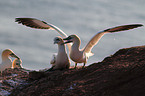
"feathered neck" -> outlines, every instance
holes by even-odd
[[[77,38],[75,38],[73,42],[72,48],[70,49],[75,50],[73,49],[78,50],[80,49],[80,46],[81,42],[79,37]]]
[[[63,44],[58,44],[58,52],[66,52],[65,45]]]

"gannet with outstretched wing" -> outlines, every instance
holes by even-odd
[[[124,25],[111,28],[104,30],[94,35],[90,41],[88,43],[83,49],[79,49],[80,47],[80,42],[81,44],[80,38],[76,35],[71,35],[68,37],[62,40],[68,40],[64,43],[68,43],[73,42],[73,46],[72,44],[71,49],[69,56],[70,54],[70,58],[75,62],[75,69],[77,65],[77,63],[84,63],[83,67],[84,67],[86,63],[88,58],[94,54],[91,52],[92,48],[96,45],[103,35],[107,33],[112,33],[116,32],[123,31],[139,27],[144,26],[141,24],[132,24],[130,25]]]
[[[50,63],[52,64],[52,68],[50,68],[50,70],[63,69],[69,69],[70,65],[70,62],[66,52],[66,50],[63,39],[60,37],[58,36],[54,38],[54,44],[58,44],[58,51],[57,55],[55,55],[57,54],[53,55],[53,58]]]
[[[5,49],[2,53],[1,57],[2,55],[2,63],[0,65],[0,71],[3,71],[7,68],[11,68],[12,66],[12,60],[8,57],[13,57],[19,59],[19,57],[15,55],[15,53],[11,50],[9,49]]]
[[[64,38],[68,37],[61,29],[52,24],[47,23],[43,21],[33,18],[17,18],[16,17],[15,22],[18,22],[19,24],[23,23],[22,24],[32,28],[39,29],[46,29],[55,30]],[[68,45],[68,49],[70,50],[71,46],[71,44],[66,44]]]

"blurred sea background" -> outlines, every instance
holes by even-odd
[[[50,62],[53,53],[57,53],[57,49],[58,49],[57,45],[54,45],[53,42],[54,37],[60,36],[56,31],[52,30],[47,30],[33,29],[16,23],[15,20],[16,17],[31,17],[36,18],[55,25],[64,31],[67,35],[76,34],[80,37],[81,41],[81,48],[83,48],[91,38],[95,34],[98,32],[108,28],[113,27],[120,25],[137,23],[145,25],[145,13],[144,8],[145,0],[0,0],[0,55],[4,49],[9,48],[13,50],[22,60],[23,67],[27,69],[34,70],[38,70],[47,68],[51,68]],[[145,45],[145,28],[141,27],[136,29],[118,33],[110,34],[106,34],[93,49],[92,51],[95,55],[88,59],[87,66],[93,63],[102,61],[104,58],[113,54],[119,49],[124,48],[136,46]],[[71,62],[71,66],[75,66],[73,62]],[[0,61],[1,63],[1,58]],[[83,64],[78,64],[81,65]]]

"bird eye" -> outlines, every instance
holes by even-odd
[[[56,41],[60,41],[59,37],[58,39],[57,37]]]

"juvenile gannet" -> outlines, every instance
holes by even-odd
[[[0,72],[3,71],[7,68],[11,68],[12,66],[12,60],[8,57],[12,57],[20,59],[19,58],[19,57],[15,55],[15,53],[11,50],[9,49],[5,49],[2,53],[1,57],[2,55],[2,63],[0,65]]]
[[[52,64],[52,68],[50,68],[50,70],[63,69],[69,69],[70,65],[70,62],[66,52],[66,50],[63,39],[60,37],[58,36],[54,38],[54,44],[58,44],[58,54],[57,55],[55,54],[54,53],[53,58],[50,63]]]
[[[16,58],[15,58],[12,63],[12,68],[22,68],[22,60],[19,58],[20,59]]]
[[[26,26],[29,27],[37,29],[44,29],[55,30],[64,38],[68,37],[61,29],[52,24],[47,23],[43,21],[33,18],[15,18],[15,22],[18,22],[18,24],[22,24],[21,23]],[[69,51],[71,47],[71,44],[67,44]]]
[[[84,63],[83,67],[84,67],[86,63],[88,58],[94,54],[91,52],[92,48],[96,45],[103,35],[107,33],[112,33],[122,31],[131,29],[143,26],[142,24],[132,24],[130,25],[124,25],[111,28],[101,31],[94,35],[92,38],[83,49],[79,49],[80,47],[80,42],[81,44],[80,38],[76,35],[71,35],[68,37],[62,40],[68,40],[64,43],[68,43],[73,42],[72,47],[71,45],[71,50],[69,55],[71,59],[75,62],[75,69],[77,65],[77,63]]]
[[[25,72],[29,73],[29,72],[33,70],[30,70],[23,68],[22,64],[22,60],[19,58],[15,58],[12,63],[12,69],[17,68],[18,68]]]

